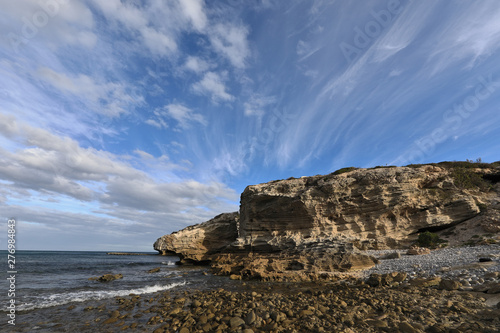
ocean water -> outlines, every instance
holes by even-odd
[[[67,304],[106,299],[132,294],[146,294],[165,290],[192,286],[201,287],[209,282],[209,278],[203,274],[204,269],[174,265],[178,257],[160,256],[156,254],[148,255],[109,255],[105,252],[72,252],[50,251],[16,251],[15,298],[16,309],[18,313]],[[7,306],[12,298],[8,296],[9,282],[5,277],[0,284],[0,308],[2,312],[7,311]],[[122,274],[124,278],[108,282],[90,281],[90,277],[97,277],[107,273]],[[147,271],[160,266],[160,271],[156,273],[147,273]],[[7,251],[0,252],[7,264]]]

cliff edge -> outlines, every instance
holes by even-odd
[[[334,271],[347,271],[368,268],[376,263],[375,259],[364,254],[359,250],[374,249],[403,248],[409,245],[420,232],[446,230],[471,221],[489,232],[500,232],[500,163],[443,162],[438,164],[416,165],[405,167],[379,167],[371,169],[344,168],[329,175],[295,178],[248,186],[241,195],[240,213],[221,214],[210,221],[158,238],[153,247],[162,254],[175,254],[180,256],[183,263],[210,263],[217,274],[234,274],[252,278],[277,279],[283,275],[305,279]]]

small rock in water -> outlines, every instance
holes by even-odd
[[[155,268],[154,268],[147,271],[149,273],[155,273],[160,271],[162,269],[159,267]]]
[[[91,278],[88,280],[96,280],[100,282],[107,282],[123,278],[123,275],[121,274],[105,274],[101,276],[95,278]]]

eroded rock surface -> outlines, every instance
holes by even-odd
[[[305,177],[271,182],[247,187],[241,196],[240,212],[220,215],[209,221],[162,237],[155,242],[154,248],[163,254],[174,254],[180,256],[182,262],[210,263],[218,274],[237,274],[251,278],[276,279],[278,275],[291,274],[317,277],[327,272],[363,269],[374,265],[377,260],[362,253],[357,249],[382,249],[407,247],[415,238],[417,234],[425,230],[437,231],[472,222],[484,229],[496,231],[500,209],[500,163],[490,164],[476,164],[461,162],[444,162],[439,164],[405,167],[386,167],[370,169],[349,169],[324,176]]]
[[[154,249],[165,255],[178,255],[183,263],[193,262],[202,263],[210,260],[212,254],[216,253],[226,247],[238,237],[237,224],[239,219],[239,215],[236,211],[235,213],[227,213],[221,214],[206,222],[191,226],[171,234],[160,237],[154,244]]]
[[[318,240],[335,237],[347,238],[357,243],[359,247],[384,248],[395,247],[411,235],[425,229],[443,229],[470,219],[478,215],[484,207],[490,206],[492,201],[499,200],[498,191],[484,192],[458,186],[452,169],[430,165],[416,168],[404,167],[369,169],[360,169],[336,175],[307,177],[272,182],[247,187],[241,197],[240,220],[239,235],[245,245],[250,245],[255,249],[281,248],[286,243],[297,245],[314,239]],[[500,170],[478,169],[477,174],[492,174]]]

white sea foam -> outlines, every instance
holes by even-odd
[[[99,300],[116,297],[122,297],[131,294],[137,294],[137,295],[157,292],[171,289],[180,286],[187,285],[186,281],[182,282],[179,282],[166,285],[157,285],[134,289],[116,290],[83,291],[55,294],[48,296],[44,296],[31,303],[20,304],[15,308],[19,311],[31,310],[40,308],[44,308],[61,305],[73,302],[83,302],[91,300]],[[7,309],[3,307],[2,311],[7,311]]]

